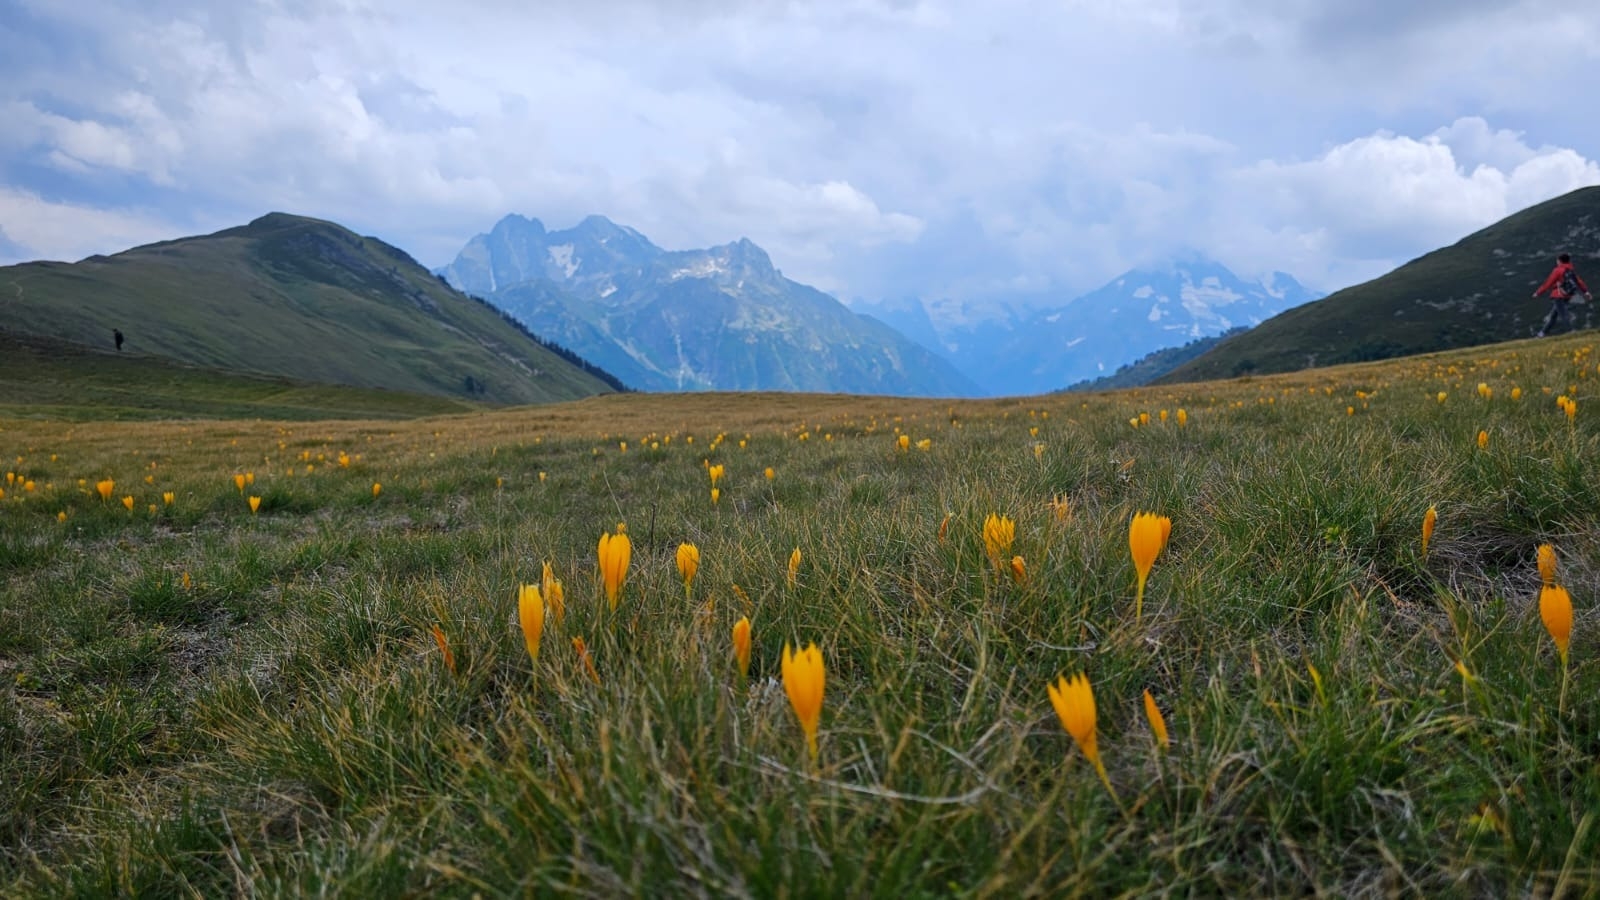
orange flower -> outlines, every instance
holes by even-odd
[[[826,674],[822,655],[813,642],[796,654],[786,641],[783,653],[781,668],[783,686],[806,737],[810,758],[814,764],[818,756],[817,733],[824,697]]]
[[[681,543],[677,549],[676,558],[677,567],[684,585],[686,596],[690,593],[693,580],[697,572],[700,559],[700,552],[694,544],[688,543]]]
[[[995,568],[1003,571],[1006,559],[1010,556],[1015,534],[1015,522],[1009,518],[992,513],[986,517],[983,529],[983,535],[986,552]]]
[[[631,541],[620,525],[617,534],[603,534],[598,543],[598,558],[606,597],[612,612],[616,610],[631,558]]]
[[[584,639],[580,637],[573,637],[572,644],[588,677],[598,686],[601,682],[596,667],[587,649]]]
[[[551,564],[547,560],[543,566],[541,585],[541,594],[547,604],[558,625],[564,621],[564,593],[562,582],[554,578]]]
[[[438,624],[434,624],[431,629],[433,637],[440,650],[446,667],[452,676],[457,674],[455,659],[445,634]]]
[[[133,496],[129,495],[122,498],[122,503],[128,511],[132,512],[135,502]]]
[[[1165,749],[1170,743],[1165,719],[1147,688],[1143,694],[1145,712],[1153,735],[1159,748]]]
[[[1131,553],[1137,574],[1136,621],[1142,616],[1142,600],[1149,573],[1155,560],[1165,545],[1170,534],[1171,522],[1169,517],[1147,512],[1135,514],[1130,524],[1129,540]]]
[[[1431,538],[1434,532],[1437,519],[1437,513],[1435,505],[1430,505],[1423,518],[1421,548],[1423,556],[1427,555]]]
[[[1556,646],[1563,665],[1567,663],[1569,645],[1573,621],[1571,598],[1566,589],[1558,585],[1545,585],[1541,590],[1539,606],[1541,618],[1552,640]]]
[[[108,502],[113,493],[115,481],[111,479],[106,479],[97,482],[96,488],[103,502]]]
[[[1085,674],[1080,673],[1070,680],[1063,676],[1058,677],[1058,683],[1047,685],[1049,696],[1062,725],[1094,767],[1107,789],[1115,799],[1115,794],[1098,751],[1096,727],[1096,707],[1092,687]]]
[[[518,608],[519,622],[525,639],[525,643],[532,662],[537,663],[545,618],[545,606],[537,586],[529,584],[521,584],[518,593]]]
[[[249,496],[248,501],[252,514],[257,514],[261,504],[262,498],[258,496]]]
[[[747,680],[751,653],[751,625],[748,617],[742,617],[739,621],[734,624],[732,631],[732,640],[735,656],[739,666],[741,680]]]
[[[1552,545],[1546,543],[1539,546],[1537,550],[1537,563],[1543,585],[1550,586],[1557,584],[1557,555]]]
[[[800,550],[797,546],[792,552],[789,558],[787,566],[787,583],[789,587],[793,588],[796,583],[798,573],[802,560],[802,555]]]
[[[1010,569],[1012,577],[1015,583],[1020,585],[1026,582],[1026,571],[1024,559],[1021,555],[1016,555],[1011,558],[1010,565]]]
[[[1066,522],[1071,520],[1071,507],[1069,499],[1064,495],[1056,495],[1049,501],[1048,506],[1055,519],[1060,522]]]
[[[372,486],[372,496],[376,499],[380,495],[382,488],[381,483],[375,482]]]
[[[239,473],[233,476],[233,481],[238,491],[242,494],[246,483],[245,474]]]

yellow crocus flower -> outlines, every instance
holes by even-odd
[[[558,625],[564,621],[564,593],[562,582],[554,578],[552,565],[547,560],[543,565],[541,584],[541,593]]]
[[[787,642],[784,647],[781,668],[783,686],[806,737],[810,759],[815,764],[818,755],[817,733],[824,697],[826,674],[822,655],[813,642],[796,654]]]
[[[739,667],[741,680],[747,680],[751,653],[751,625],[748,617],[742,617],[739,621],[734,624],[732,631],[732,642],[736,659]]]
[[[1165,720],[1150,691],[1146,688],[1143,693],[1144,708],[1150,727],[1158,748],[1165,749],[1170,743]]]
[[[1149,512],[1135,514],[1130,524],[1129,540],[1132,559],[1137,573],[1136,621],[1142,616],[1142,601],[1148,576],[1155,560],[1167,542],[1171,526],[1170,518]]]
[[[1049,696],[1062,725],[1094,768],[1112,797],[1116,796],[1098,751],[1096,727],[1096,707],[1092,687],[1085,674],[1079,673],[1071,679],[1059,675],[1057,683],[1047,685]]]
[[[527,650],[533,663],[537,664],[545,617],[545,606],[537,586],[529,584],[520,584],[518,592],[518,613],[520,626],[523,633]]]
[[[677,549],[676,558],[677,567],[684,585],[686,596],[691,591],[692,583],[697,572],[700,559],[700,553],[697,547],[691,543],[681,543]]]
[[[617,607],[631,557],[631,540],[620,528],[616,534],[606,533],[600,538],[598,546],[598,558],[605,593],[610,609],[614,612]]]
[[[1537,549],[1537,563],[1543,585],[1550,586],[1557,584],[1557,555],[1552,545],[1547,543],[1540,545]]]
[[[1558,585],[1548,584],[1541,588],[1539,605],[1541,618],[1552,640],[1556,646],[1563,665],[1566,665],[1573,622],[1573,615],[1571,599],[1566,589]]]
[[[986,517],[983,529],[983,537],[987,554],[997,570],[1003,570],[1009,557],[1015,534],[1015,522],[1009,518],[992,513]]]

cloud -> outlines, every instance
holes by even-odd
[[[1243,247],[1217,254],[1248,269],[1262,271],[1268,264],[1261,247],[1270,241],[1300,256],[1308,280],[1334,286],[1355,274],[1376,275],[1429,250],[1442,246],[1533,204],[1584,186],[1600,184],[1600,164],[1568,148],[1532,147],[1512,132],[1491,129],[1482,119],[1462,119],[1420,138],[1381,132],[1335,146],[1313,159],[1295,162],[1262,161],[1232,172],[1228,188],[1237,198],[1237,208],[1249,214],[1216,224],[1221,234],[1239,233]]]
[[[108,253],[168,238],[180,232],[181,226],[153,214],[128,210],[103,209],[92,206],[53,202],[26,191],[0,186],[0,260],[0,264],[43,258],[64,261],[74,261],[98,253]]]
[[[1410,6],[1366,0],[1111,0],[952,2],[948,0],[552,0],[548,3],[309,0],[240,3],[10,0],[17,39],[0,63],[0,184],[10,185],[0,227],[30,252],[63,258],[245,221],[273,209],[324,217],[400,245],[428,265],[445,264],[470,236],[512,211],[560,225],[600,212],[675,250],[751,237],[791,276],[846,295],[975,297],[1013,292],[1072,294],[1164,254],[1193,248],[1242,266],[1283,268],[1322,288],[1452,239],[1500,215],[1593,180],[1600,121],[1561,110],[1585,36],[1600,39],[1585,5],[1538,0],[1422,0]]]

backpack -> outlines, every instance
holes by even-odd
[[[1581,293],[1579,282],[1574,268],[1569,265],[1563,273],[1559,283],[1559,290],[1568,297],[1574,297]]]

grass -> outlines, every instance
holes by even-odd
[[[1,469],[18,473],[0,503],[0,875],[1,894],[870,894],[1592,894],[1600,883],[1600,727],[1594,601],[1600,587],[1595,360],[1585,336],[1270,378],[1104,394],[957,402],[804,395],[613,395],[570,404],[396,422],[0,422]],[[1567,707],[1557,712],[1562,669],[1537,612],[1536,546],[1552,542],[1577,608]],[[815,765],[778,680],[782,648],[814,642],[826,658],[827,684]],[[1081,671],[1092,681],[1112,797],[1056,718],[1045,685]],[[547,621],[536,666],[517,627],[517,585],[538,582],[545,560],[565,583],[566,617]],[[1142,619],[1135,621],[1127,523],[1141,509],[1172,517],[1171,541],[1151,572]],[[625,520],[634,555],[618,609],[602,601],[595,542]],[[981,536],[989,513],[1012,517],[1027,579],[995,570]],[[742,615],[754,623],[750,679],[739,679],[729,631]],[[702,561],[688,601],[673,561],[680,541],[697,545]],[[1166,717],[1172,746],[1156,747],[1140,699],[1148,688]],[[1428,506],[1440,514],[1427,556],[1418,541]],[[726,466],[714,506],[705,463]],[[453,652],[451,673],[431,633],[437,625]],[[1554,404],[1560,393],[1578,398],[1571,422]],[[586,640],[598,684],[573,650]]]
[[[53,339],[0,330],[0,417],[37,418],[78,421],[190,418],[260,418],[280,420],[405,418],[468,412],[478,405],[435,396],[302,381],[187,365],[158,357],[101,350]]]

